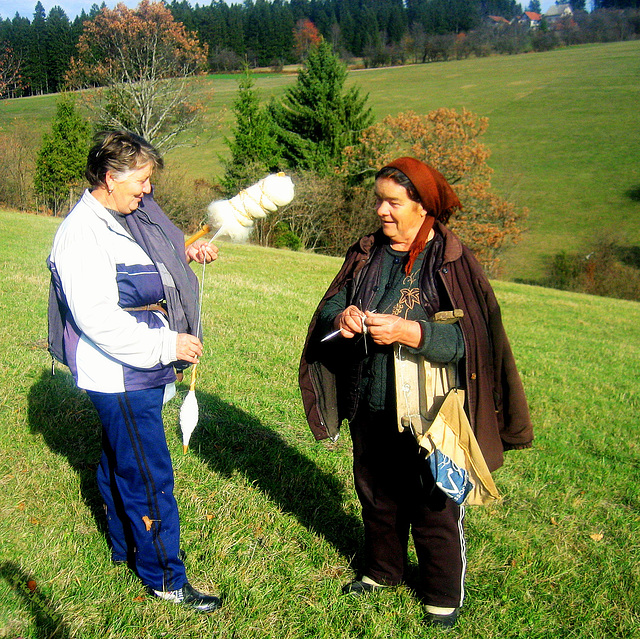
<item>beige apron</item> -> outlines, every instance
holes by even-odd
[[[422,356],[411,353],[408,348],[395,344],[394,355],[398,426],[400,432],[409,429],[428,456],[438,450],[449,458],[459,467],[467,471],[473,487],[464,500],[464,505],[485,505],[501,498],[498,492],[464,410],[464,391],[455,387],[455,364],[446,365],[430,363]]]

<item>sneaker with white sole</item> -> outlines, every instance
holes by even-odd
[[[426,611],[426,620],[429,625],[438,627],[447,630],[453,628],[458,618],[460,609],[455,607],[451,612],[441,613]]]
[[[215,611],[220,607],[221,601],[218,597],[202,593],[196,590],[187,582],[182,588],[170,591],[160,591],[150,588],[151,594],[166,601],[181,604],[197,611],[206,613]]]

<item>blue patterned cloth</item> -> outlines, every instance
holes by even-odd
[[[437,448],[428,458],[430,468],[436,484],[440,489],[458,505],[462,505],[468,493],[472,490],[474,486],[470,479],[469,474],[465,469],[460,467],[451,459]]]

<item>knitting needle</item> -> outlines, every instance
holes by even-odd
[[[332,332],[327,335],[319,341],[323,342],[327,341],[335,337],[341,333],[341,328],[337,330]]]
[[[332,339],[341,333],[341,329],[338,329],[328,334],[319,341],[324,342]],[[365,318],[363,314],[362,318],[362,322],[363,334],[366,334],[368,332],[368,328],[365,323]],[[377,311],[373,310],[372,313],[374,313]]]

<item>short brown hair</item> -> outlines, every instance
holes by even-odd
[[[109,131],[99,133],[96,137],[94,146],[90,149],[87,160],[85,175],[91,186],[106,186],[106,174],[109,170],[114,177],[121,177],[130,172],[152,163],[153,170],[162,168],[164,164],[159,152],[149,143],[141,137],[128,131]]]

